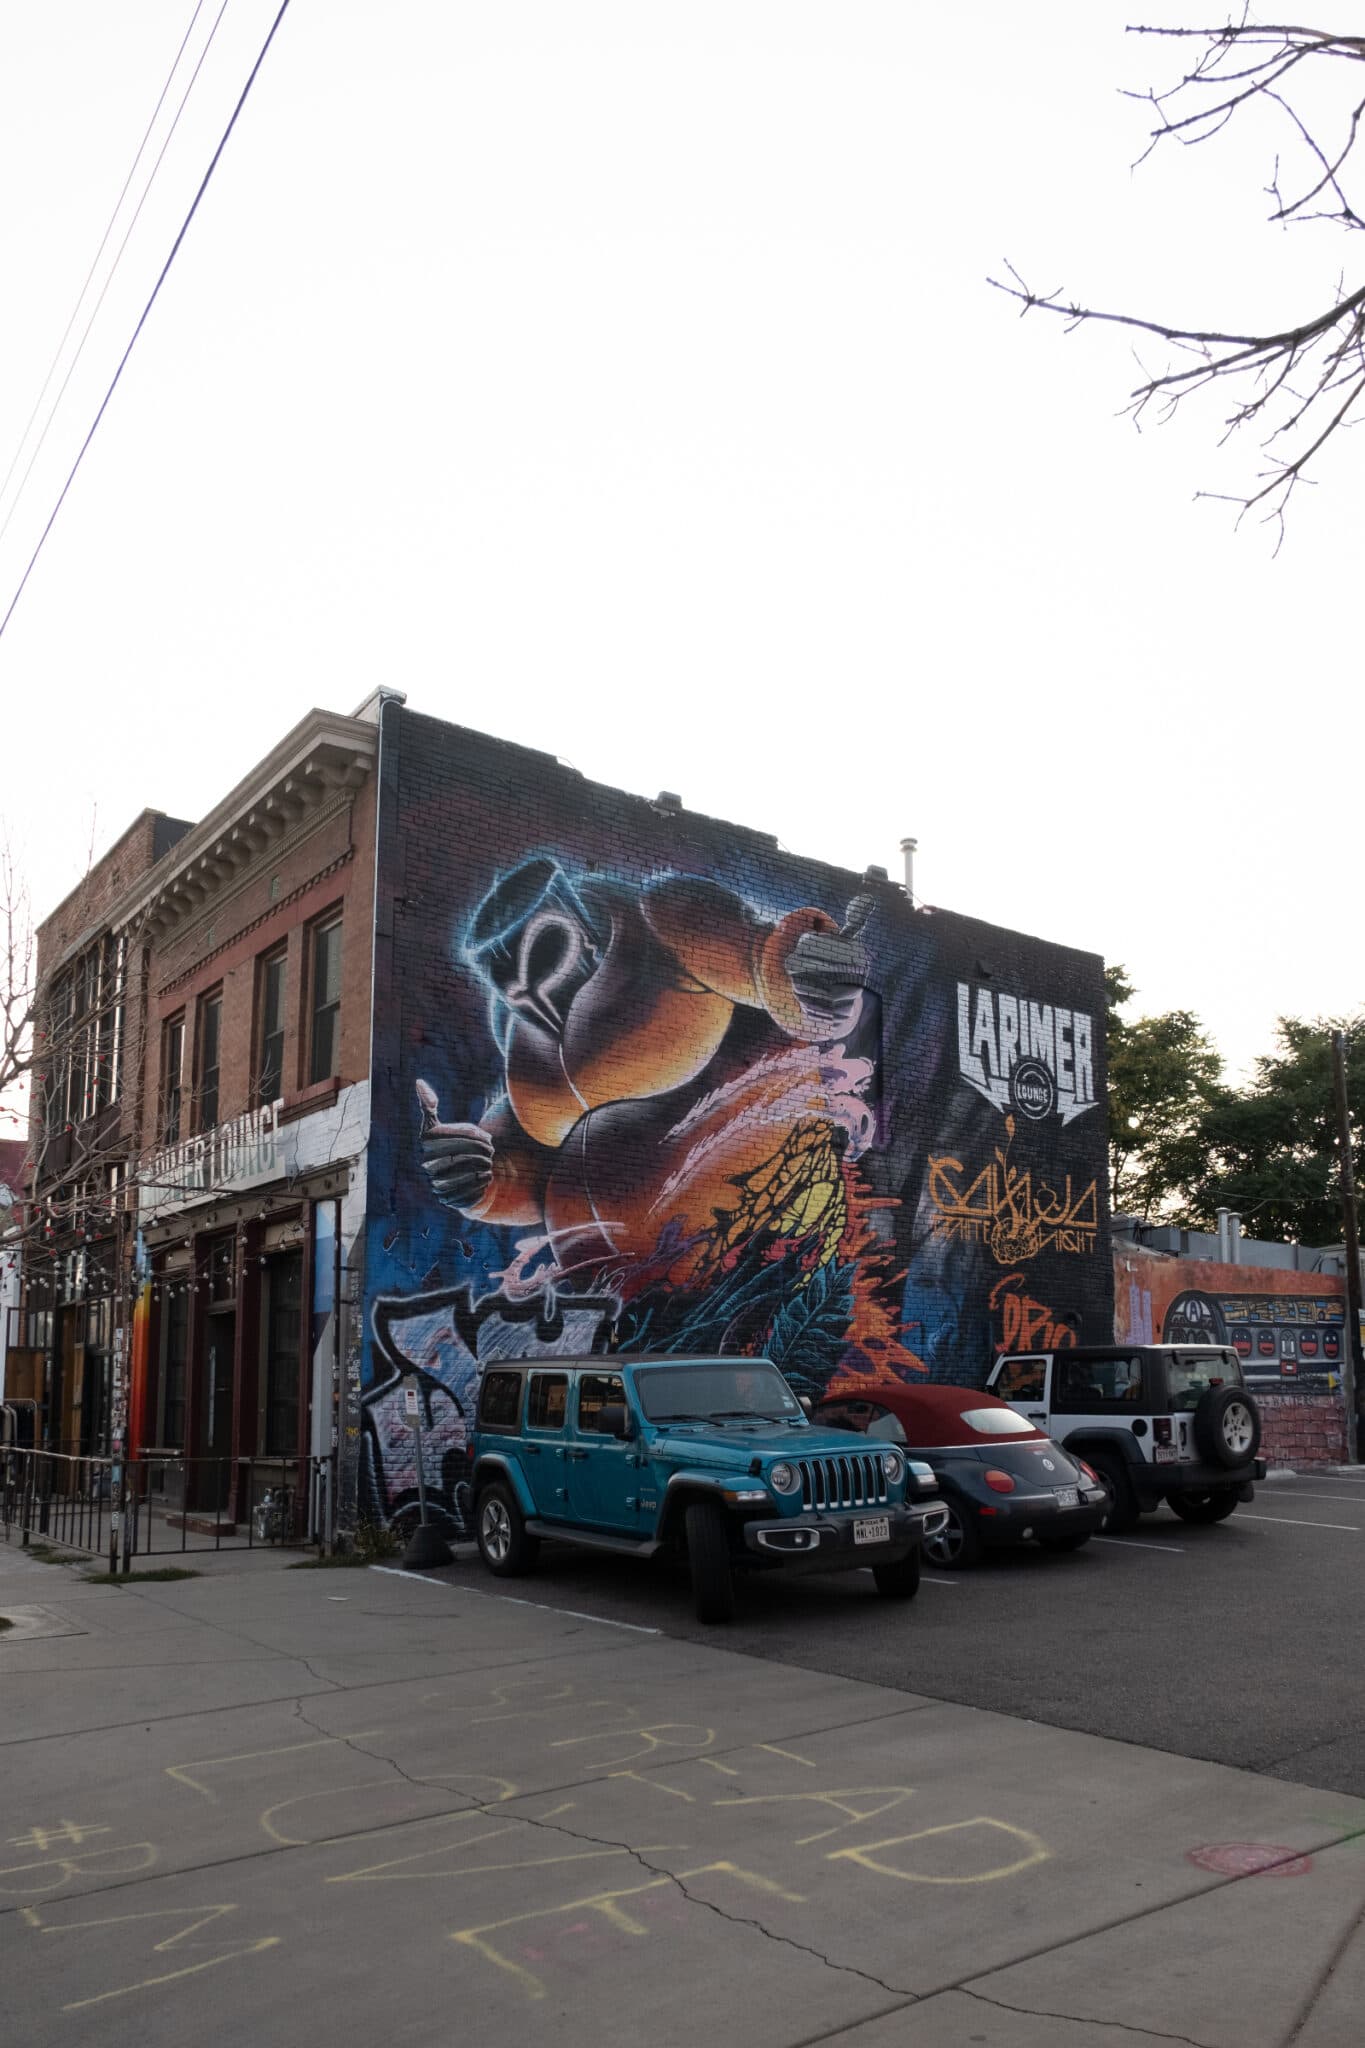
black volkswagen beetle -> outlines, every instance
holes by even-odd
[[[971,1388],[939,1385],[877,1385],[864,1391],[834,1392],[815,1410],[816,1421],[900,1444],[932,1467],[939,1494],[950,1514],[946,1527],[922,1545],[926,1564],[961,1570],[978,1562],[983,1548],[1035,1539],[1047,1550],[1074,1551],[1104,1524],[1109,1498],[1102,1480],[1084,1461],[1065,1452],[1003,1400]]]

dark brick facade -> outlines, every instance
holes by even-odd
[[[1108,1237],[1101,960],[941,911],[913,908],[896,885],[786,854],[770,836],[596,785],[550,757],[386,705],[381,744],[367,1285],[365,1504],[383,1518],[413,1501],[414,1451],[398,1407],[399,1376],[416,1369],[428,1397],[426,1475],[438,1508],[458,1524],[470,1398],[479,1361],[496,1353],[600,1348],[765,1351],[812,1393],[839,1379],[918,1375],[981,1381],[995,1349],[1060,1329],[1085,1342],[1111,1338],[1113,1299]]]

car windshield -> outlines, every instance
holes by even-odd
[[[798,1401],[779,1372],[765,1361],[744,1361],[652,1368],[637,1373],[635,1384],[645,1416],[652,1421],[734,1420],[743,1421],[805,1420]]]
[[[1242,1376],[1234,1355],[1220,1354],[1202,1358],[1192,1356],[1171,1358],[1167,1364],[1167,1379],[1170,1408],[1176,1412],[1192,1412],[1211,1387],[1241,1386]]]

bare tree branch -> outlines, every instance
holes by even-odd
[[[1092,322],[1120,325],[1170,344],[1174,359],[1144,374],[1125,407],[1137,423],[1155,400],[1165,420],[1183,400],[1216,384],[1227,386],[1232,405],[1222,424],[1220,447],[1241,429],[1251,427],[1266,460],[1244,490],[1198,493],[1239,506],[1239,517],[1256,507],[1281,531],[1291,495],[1333,434],[1365,415],[1365,286],[1339,282],[1330,301],[1306,316],[1258,333],[1208,329],[1090,306],[1066,297],[1062,289],[1035,292],[1007,261],[1008,278],[987,281],[1020,304],[1022,314],[1039,310],[1058,315],[1071,327]],[[1251,23],[1245,9],[1239,20],[1215,28],[1132,27],[1129,33],[1203,44],[1197,60],[1171,87],[1124,95],[1152,108],[1157,122],[1138,161],[1172,138],[1187,148],[1211,140],[1250,107],[1262,103],[1284,125],[1309,168],[1286,200],[1278,156],[1267,191],[1273,203],[1270,220],[1283,226],[1328,221],[1350,232],[1365,226],[1342,181],[1365,119],[1365,96],[1350,92],[1336,145],[1326,147],[1285,89],[1302,81],[1305,66],[1365,64],[1365,37],[1299,25]],[[1325,79],[1335,86],[1354,74],[1333,70]]]

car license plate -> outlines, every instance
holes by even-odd
[[[888,1517],[873,1518],[854,1520],[854,1545],[880,1544],[890,1542],[890,1522]]]
[[[1078,1505],[1079,1496],[1077,1487],[1063,1487],[1056,1490],[1056,1499],[1058,1507],[1073,1507]]]
[[[1178,1454],[1178,1447],[1174,1445],[1154,1445],[1154,1462],[1175,1462]]]

